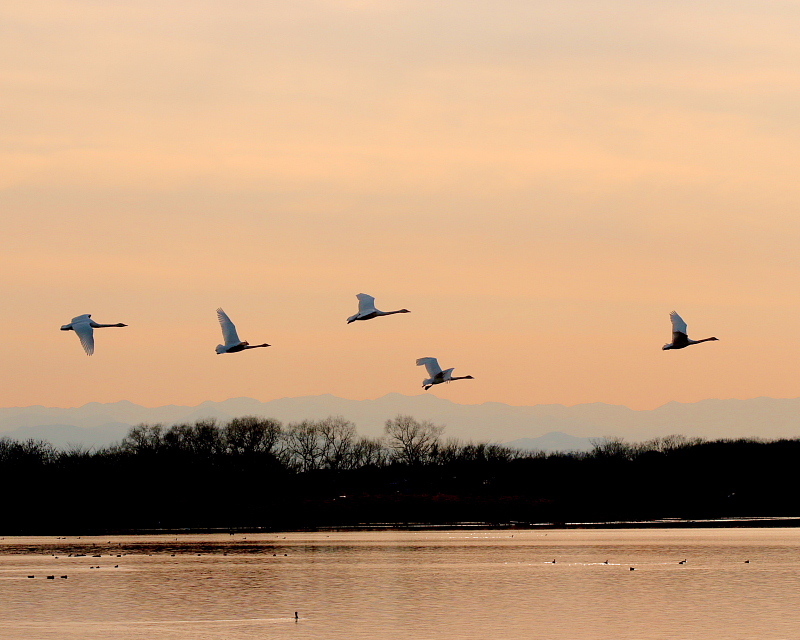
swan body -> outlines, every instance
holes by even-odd
[[[235,326],[225,312],[221,308],[217,308],[217,315],[220,323],[223,335],[224,344],[217,345],[216,350],[216,354],[231,353],[236,353],[244,350],[270,346],[269,344],[251,345],[245,341],[241,341],[239,337]]]
[[[376,309],[375,304],[375,297],[360,292],[357,296],[359,303],[358,313],[346,319],[348,324],[358,320],[366,320],[381,316],[391,315],[399,313],[409,313],[410,311],[406,309],[402,309],[393,311],[381,311]]]
[[[422,384],[423,388],[427,391],[432,385],[463,379],[475,379],[471,375],[456,377],[452,375],[454,368],[442,370],[436,358],[430,357],[416,359],[417,366],[425,366],[430,377],[424,380]]]
[[[97,323],[91,319],[91,314],[83,314],[72,319],[70,323],[60,327],[62,331],[67,331],[72,330],[78,335],[81,345],[88,356],[92,355],[94,351],[94,340],[93,331],[95,328],[118,327],[126,327],[127,325],[122,323],[112,324],[101,324]]]
[[[661,348],[664,350],[677,349],[681,349],[691,345],[709,341],[716,341],[719,339],[715,337],[706,338],[699,340],[692,340],[688,338],[687,328],[687,324],[679,315],[675,310],[670,313],[671,324],[672,322],[673,338],[672,343],[666,344]]]

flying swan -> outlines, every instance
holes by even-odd
[[[688,338],[687,331],[687,324],[679,315],[675,310],[670,313],[671,324],[672,322],[673,338],[672,343],[666,344],[661,348],[664,350],[677,349],[681,349],[691,345],[709,341],[718,341],[717,337],[711,337],[699,340],[692,340]]]
[[[438,363],[438,359],[431,357],[424,357],[416,360],[416,366],[424,365],[430,377],[424,380],[422,384],[423,388],[427,391],[432,385],[463,379],[475,379],[471,375],[456,377],[452,376],[453,368],[448,369],[443,371]]]
[[[409,313],[410,311],[406,309],[402,309],[394,311],[380,311],[375,308],[375,298],[367,294],[359,293],[357,296],[359,303],[358,313],[346,319],[348,324],[359,320],[367,320],[372,318],[400,313]]]
[[[241,341],[237,333],[236,327],[227,315],[222,308],[217,308],[217,315],[222,329],[224,344],[217,345],[216,350],[216,354],[231,353],[236,353],[244,350],[270,346],[269,344],[251,345],[245,341]]]
[[[87,355],[90,356],[94,353],[94,340],[93,331],[95,328],[118,327],[126,327],[127,325],[122,323],[112,324],[101,324],[97,323],[91,319],[91,314],[83,314],[72,319],[70,323],[62,326],[60,330],[65,331],[73,330],[78,336],[82,346]]]

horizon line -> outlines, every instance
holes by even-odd
[[[800,400],[800,396],[790,397],[757,396],[746,398],[707,398],[691,402],[673,400],[649,409],[635,409],[623,404],[616,404],[600,401],[578,403],[570,405],[559,403],[545,403],[517,405],[495,401],[486,401],[479,403],[461,403],[445,398],[430,394],[424,394],[408,395],[397,392],[390,392],[376,398],[357,399],[341,397],[329,393],[300,396],[288,396],[266,400],[262,400],[248,396],[236,396],[221,400],[204,400],[196,404],[183,404],[171,403],[153,406],[143,405],[124,398],[110,402],[89,401],[81,405],[71,406],[51,406],[39,404],[0,407],[0,410],[11,409],[27,409],[40,407],[44,409],[58,409],[63,410],[80,409],[93,405],[113,405],[125,403],[144,409],[160,409],[170,407],[193,408],[199,407],[205,404],[220,404],[234,400],[248,400],[265,404],[287,400],[298,400],[328,397],[349,402],[372,402],[384,399],[390,396],[400,396],[404,398],[433,398],[459,406],[470,407],[478,407],[488,405],[499,405],[516,408],[551,407],[558,407],[571,408],[595,405],[603,405],[613,407],[621,407],[634,412],[645,412],[654,411],[670,405],[691,405],[711,401],[739,401],[743,402],[762,399],[777,400]]]

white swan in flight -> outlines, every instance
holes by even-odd
[[[367,320],[372,318],[400,313],[409,313],[410,311],[406,309],[402,309],[393,311],[380,311],[375,308],[375,298],[367,294],[360,293],[356,296],[359,301],[359,306],[358,313],[346,319],[348,324],[358,320]]]
[[[239,352],[244,350],[270,346],[269,344],[251,345],[245,341],[241,341],[237,333],[236,327],[221,307],[217,311],[218,318],[222,329],[224,344],[217,345],[216,352],[218,354]]]
[[[686,323],[675,310],[670,313],[671,324],[672,322],[673,338],[672,343],[666,344],[661,348],[664,350],[677,349],[681,349],[691,345],[709,341],[718,341],[717,337],[711,337],[699,340],[692,340],[688,338]]]
[[[416,366],[424,365],[430,377],[424,380],[422,384],[423,388],[427,391],[432,385],[463,379],[475,379],[471,375],[456,377],[452,376],[453,368],[448,369],[443,371],[438,363],[437,359],[433,357],[424,357],[416,360]]]
[[[87,355],[91,356],[94,351],[94,340],[93,331],[95,328],[118,327],[126,327],[127,325],[122,323],[112,324],[101,324],[97,323],[91,319],[91,314],[83,314],[72,319],[70,323],[62,326],[60,330],[65,331],[73,330],[78,336],[82,346]]]

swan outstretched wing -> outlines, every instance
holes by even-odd
[[[71,324],[89,321],[91,317],[91,314],[82,314],[82,315],[75,317],[71,320]]]
[[[359,304],[358,315],[367,315],[376,312],[375,303],[375,298],[367,294],[360,293],[355,296],[359,299]]]
[[[89,323],[88,315],[73,319],[72,328],[78,336],[82,346],[87,355],[91,356],[94,351],[94,346],[93,329]]]
[[[672,323],[673,333],[673,337],[672,344],[673,348],[682,348],[688,346],[689,342],[687,331],[687,324],[674,310],[670,314],[670,318]]]
[[[235,326],[225,312],[219,307],[217,311],[218,318],[221,326],[225,345],[232,345],[241,343]]]
[[[680,332],[686,334],[688,333],[687,328],[687,324],[675,310],[670,313],[670,319],[672,324],[672,328],[673,332]]]
[[[416,360],[416,365],[419,366],[424,365],[427,371],[430,378],[434,378],[442,372],[437,359],[433,357],[424,357]]]
[[[686,323],[676,311],[672,311],[670,314],[670,318],[672,325],[672,329],[673,333],[678,332],[683,334],[688,335],[687,327]]]

